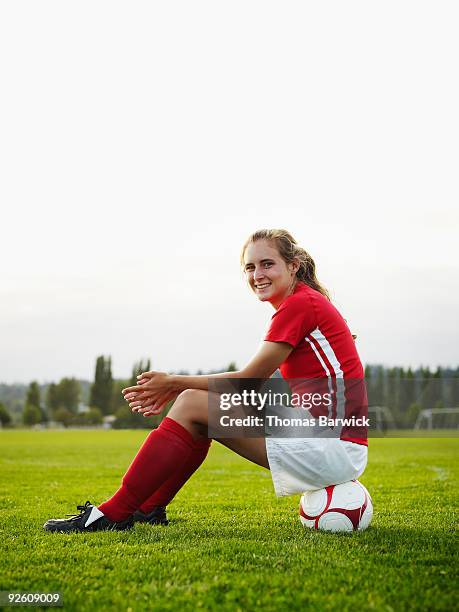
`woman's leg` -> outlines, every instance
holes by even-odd
[[[231,438],[229,439],[218,439],[217,441],[228,448],[229,448],[241,456],[251,461],[256,464],[268,469],[270,469],[267,457],[265,438]]]
[[[177,493],[191,477],[204,461],[207,455],[212,440],[205,438],[194,440],[194,447],[186,465],[182,468],[177,469],[171,477],[166,481],[140,506],[139,510],[145,515],[147,515],[160,509],[164,512],[165,507],[171,502]]]
[[[209,420],[209,400],[207,391],[189,389],[180,394],[170,411],[167,415],[183,426],[186,430],[190,432],[195,439],[200,438],[207,437],[207,432]],[[226,438],[216,440],[243,457],[263,467],[269,469],[269,465],[267,457],[265,439],[263,438]]]
[[[198,391],[190,390],[179,397],[167,416],[179,423],[193,435],[194,448],[186,465],[180,468],[145,501],[140,508],[141,512],[148,514],[158,507],[164,507],[168,505],[179,491],[205,460],[211,441],[202,435],[207,435],[208,416],[208,393],[204,391]],[[268,467],[264,439],[218,439],[219,442],[246,458],[264,467]]]
[[[144,502],[170,478],[188,470],[190,458],[196,441],[207,438],[208,416],[208,391],[188,390],[180,394],[168,415],[162,422],[159,428],[150,433],[122,480],[122,485],[112,498],[100,505],[99,509],[111,520],[115,522],[123,521],[141,507]],[[244,457],[260,465],[269,469],[264,439],[246,438],[248,439],[227,439],[220,441],[225,445]]]
[[[180,469],[185,469],[189,462],[194,446],[194,440],[191,434],[177,422],[167,417],[163,420],[158,428],[150,432],[122,479],[121,486],[113,496],[98,507],[108,519],[114,522],[120,522],[125,520],[141,507],[143,503],[171,477]]]

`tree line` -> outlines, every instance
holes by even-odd
[[[43,390],[36,381],[30,382],[22,403],[16,395],[13,400],[6,392],[8,385],[0,385],[0,423],[4,426],[10,426],[20,421],[25,425],[31,426],[41,423],[57,422],[65,426],[91,426],[103,424],[104,417],[112,416],[111,425],[116,428],[155,428],[167,413],[172,403],[168,405],[162,414],[152,418],[145,419],[131,412],[121,393],[122,389],[136,384],[138,374],[151,369],[150,360],[140,360],[133,365],[130,379],[113,379],[111,357],[97,356],[93,383],[72,378],[63,378],[57,383],[51,383]],[[425,408],[459,407],[459,368],[438,368],[434,370],[422,367],[417,369],[368,365],[364,370],[370,407],[380,406],[390,409],[396,427],[412,427],[421,410]],[[440,426],[457,426],[457,415],[446,415]],[[236,371],[235,362],[228,365],[227,371]],[[13,419],[14,411],[19,418]],[[199,370],[196,374],[205,374]],[[180,374],[189,374],[182,370]]]
[[[409,428],[413,427],[421,411],[425,409],[459,408],[459,367],[455,369],[438,367],[434,371],[424,367],[416,369],[397,367],[389,368],[368,365],[365,369],[365,376],[369,407],[384,407],[389,409],[393,419],[393,424],[398,428]],[[458,414],[438,414],[436,418],[436,427],[458,427]]]
[[[29,384],[24,399],[19,399],[21,393],[16,386],[0,385],[0,413],[0,424],[6,426],[21,423],[27,426],[55,422],[66,426],[91,426],[103,424],[104,417],[112,416],[111,425],[115,428],[155,428],[167,413],[172,403],[168,404],[161,415],[145,419],[131,411],[122,394],[122,389],[136,384],[138,374],[151,370],[151,361],[141,359],[133,364],[130,379],[114,379],[112,373],[112,364],[111,357],[99,356],[96,360],[94,379],[85,393],[87,385],[85,381],[80,381],[75,378],[62,378],[59,382],[46,385],[44,391],[35,380]],[[235,363],[228,365],[228,371],[236,371]],[[189,374],[185,370],[179,374]],[[196,374],[204,374],[201,370]],[[18,417],[13,419],[13,414]]]

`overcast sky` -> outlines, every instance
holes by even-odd
[[[154,369],[222,369],[233,359],[241,367],[257,349],[273,311],[269,304],[261,304],[247,289],[238,263],[240,248],[247,235],[260,227],[285,227],[315,258],[319,277],[355,333],[363,362],[391,365],[456,365],[459,361],[458,169],[459,165],[458,2],[254,2],[112,2],[2,2],[0,6],[0,142],[1,184],[0,382],[52,381],[65,376],[92,378],[97,354],[112,355],[114,376],[127,377],[135,360],[150,356]]]

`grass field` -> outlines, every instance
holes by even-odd
[[[370,463],[362,479],[372,495],[375,511],[372,527],[366,532],[347,535],[327,534],[303,530],[298,520],[298,497],[275,499],[269,473],[243,460],[215,443],[204,465],[170,505],[170,527],[137,526],[130,532],[55,535],[42,530],[43,521],[75,511],[75,506],[89,500],[99,503],[112,494],[146,431],[4,431],[0,433],[1,499],[0,590],[46,592],[63,591],[64,610],[190,610],[194,609],[253,610],[457,610],[458,549],[456,504],[458,497],[458,439],[379,439],[370,441]]]

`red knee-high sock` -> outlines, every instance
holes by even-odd
[[[194,447],[194,440],[190,432],[177,422],[167,416],[158,428],[149,434],[123,478],[121,487],[111,498],[98,507],[110,520],[118,522],[126,519],[138,509],[144,501],[177,471],[187,464]]]
[[[192,452],[188,460],[184,465],[177,469],[173,475],[165,482],[140,506],[140,510],[146,514],[150,513],[156,506],[167,506],[177,493],[200,466],[206,457],[211,443],[211,439],[203,438],[204,439],[195,440]]]

